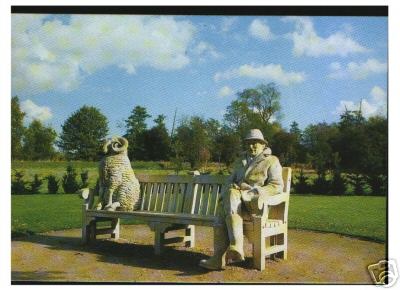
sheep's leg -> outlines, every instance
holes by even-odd
[[[103,206],[104,202],[104,189],[102,185],[101,184],[100,182],[99,189],[99,201],[96,206],[97,211],[98,210],[101,210]]]
[[[106,193],[107,195],[106,194],[107,199],[107,203],[104,208],[106,210],[114,210],[113,208],[112,195],[113,197],[114,190],[110,188],[109,188]]]

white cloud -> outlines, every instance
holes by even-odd
[[[161,70],[173,70],[182,68],[190,62],[189,58],[186,54],[187,49],[193,38],[195,27],[189,21],[177,21],[173,17],[165,16],[156,17],[152,16],[98,15],[72,15],[68,24],[56,19],[44,21],[46,15],[33,15],[17,14],[12,16],[12,81],[13,89],[19,92],[34,93],[55,89],[55,90],[68,91],[77,87],[84,77],[105,67],[115,65],[125,70],[129,73],[135,73],[138,67],[145,66]]]
[[[234,78],[242,77],[246,77],[264,80],[265,81],[272,81],[277,83],[281,85],[288,86],[294,84],[303,82],[305,79],[305,72],[288,72],[284,70],[280,64],[272,64],[256,66],[254,65],[245,64],[237,68],[225,71],[226,72],[217,72],[214,77],[214,81],[226,80]]]
[[[386,100],[386,93],[382,88],[378,86],[374,86],[371,91],[370,94],[375,102],[385,102]]]
[[[285,22],[295,22],[295,31],[289,34],[289,38],[293,41],[293,54],[297,56],[305,55],[306,56],[317,57],[325,55],[333,55],[346,56],[353,53],[360,53],[368,51],[368,49],[364,47],[350,37],[346,31],[343,32],[339,31],[324,38],[318,35],[314,28],[314,25],[312,21],[309,17],[298,17],[291,16],[281,19]]]
[[[26,118],[28,122],[30,122],[35,119],[40,121],[43,122],[52,118],[52,114],[50,108],[45,106],[39,106],[32,101],[28,99],[29,100],[22,101],[21,104],[21,110],[26,113]]]
[[[224,97],[232,95],[234,93],[232,89],[229,86],[225,86],[223,87],[219,90],[218,95],[220,97]]]
[[[368,117],[379,115],[380,116],[387,116],[387,97],[386,93],[382,88],[378,86],[374,86],[370,92],[370,98],[366,99],[362,99],[361,109],[363,116]],[[346,110],[360,110],[360,102],[354,103],[356,102],[346,100],[342,100],[336,108],[336,109],[333,113],[338,115],[342,114]]]
[[[364,63],[360,63],[350,62],[347,66],[347,68],[352,77],[356,79],[362,79],[366,78],[369,74],[384,73],[387,71],[387,65],[386,63],[382,63],[375,59],[369,59]]]
[[[376,59],[368,59],[367,61],[358,63],[354,62],[349,62],[346,66],[342,66],[340,63],[336,62],[330,64],[330,68],[331,72],[329,73],[328,77],[334,79],[340,79],[351,78],[357,80],[364,79],[368,77],[369,75],[383,73],[387,72],[387,63],[381,62]]]
[[[258,19],[254,19],[256,20],[253,20],[249,27],[249,32],[254,38],[266,41],[271,39],[273,35],[268,25],[267,25],[262,21]]]
[[[222,19],[221,26],[221,30],[222,32],[226,32],[230,31],[235,23],[238,19],[237,17],[229,16],[227,17],[223,17]]]
[[[203,57],[207,57],[218,58],[221,56],[217,51],[213,45],[209,43],[204,41],[201,41],[194,47],[193,52],[194,54]]]

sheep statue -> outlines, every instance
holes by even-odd
[[[106,140],[103,146],[103,150],[104,156],[101,160],[99,166],[99,202],[96,207],[97,211],[102,209],[112,211],[118,210],[127,211],[132,211],[136,209],[140,206],[140,186],[132,168],[127,154],[128,142],[124,137],[113,137],[113,138]]]

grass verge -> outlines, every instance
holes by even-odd
[[[312,230],[344,234],[382,242],[386,242],[386,197],[356,196],[338,196],[292,195],[290,200],[289,211],[289,228]],[[81,206],[83,201],[76,194],[60,194],[54,195],[41,194],[37,195],[12,195],[12,233],[13,237],[20,235],[75,228],[79,228],[81,224]]]

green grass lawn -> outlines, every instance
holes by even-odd
[[[330,196],[308,195],[292,195],[290,199],[288,220],[289,220],[289,228],[307,229],[339,233],[381,241],[386,241],[386,227],[387,229],[386,218],[387,213],[386,204],[386,197],[366,196]]]
[[[336,196],[321,196],[291,195],[289,210],[289,227],[292,228],[324,231],[345,234],[380,241],[386,241],[386,197]],[[37,195],[12,195],[12,229],[13,235],[24,233],[35,233],[73,228],[79,228],[81,221],[81,205],[83,201],[75,194],[68,195],[64,194],[52,195],[41,194]]]

